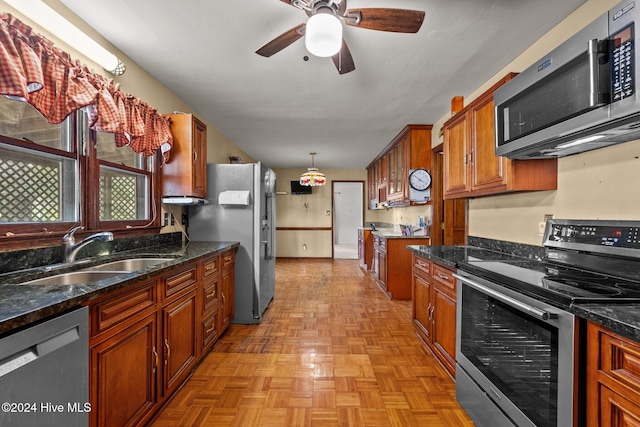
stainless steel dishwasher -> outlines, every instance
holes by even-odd
[[[89,402],[88,383],[88,309],[84,307],[70,312],[11,334],[0,339],[0,426],[25,427],[47,426],[84,427],[88,426],[89,413],[91,409]]]

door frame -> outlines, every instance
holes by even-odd
[[[331,210],[332,214],[331,227],[331,258],[335,260],[335,206],[334,199],[335,183],[360,183],[362,188],[361,195],[361,203],[363,226],[365,221],[365,180],[332,180],[331,185]]]

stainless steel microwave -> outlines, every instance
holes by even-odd
[[[562,157],[640,138],[640,102],[637,85],[640,80],[636,51],[639,5],[634,1],[626,0],[604,14],[500,88],[494,94],[496,137],[496,154],[516,159]]]

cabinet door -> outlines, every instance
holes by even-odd
[[[619,427],[640,426],[640,406],[635,402],[626,398],[622,395],[614,392],[605,386],[600,385],[600,400],[599,404],[600,416],[599,426],[604,427]]]
[[[481,99],[470,111],[472,133],[471,146],[469,153],[469,159],[472,170],[472,177],[471,190],[476,190],[490,188],[506,187],[507,183],[506,173],[508,158],[496,156],[495,151],[495,139],[494,108],[493,95]]]
[[[194,117],[193,128],[193,158],[194,166],[192,180],[193,178],[193,195],[199,197],[207,197],[207,177],[206,173],[207,163],[207,145],[206,126],[200,121]]]
[[[455,376],[455,352],[456,330],[456,301],[447,293],[443,292],[437,284],[433,286],[432,304],[433,306],[432,312],[433,328],[432,335],[432,339],[435,349],[440,353],[441,359],[451,374]]]
[[[465,193],[468,189],[467,183],[468,163],[467,145],[468,131],[468,124],[466,114],[462,114],[453,121],[447,124],[444,130],[444,166],[444,172],[443,176],[444,190],[445,197],[449,195],[460,193]]]
[[[379,263],[378,268],[379,272],[378,281],[381,286],[387,291],[387,257],[386,253],[380,252],[378,258]]]
[[[163,386],[164,396],[168,395],[173,388],[181,384],[188,375],[191,368],[195,362],[196,356],[196,291],[195,289],[162,308],[163,324],[163,353],[164,367]]]
[[[101,343],[91,349],[91,425],[103,427],[136,425],[140,421],[152,410],[157,401],[156,390],[156,383],[158,359],[156,342],[157,332],[157,324],[156,313],[153,313]]]
[[[430,299],[431,285],[428,281],[419,276],[414,275],[413,278],[414,294],[414,298],[413,302],[414,306],[414,322],[421,332],[423,333],[426,340],[431,340],[431,331],[432,325],[430,317],[431,303]]]
[[[231,323],[234,317],[234,273],[233,269],[227,269],[222,271],[221,282],[222,291],[220,299],[220,318],[221,326],[218,333],[222,333]]]

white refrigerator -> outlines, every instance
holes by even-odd
[[[193,241],[239,241],[240,245],[235,260],[235,316],[232,323],[245,324],[260,323],[263,314],[274,296],[275,288],[275,202],[276,174],[270,169],[260,162],[252,164],[207,164],[207,204],[189,207],[188,237]]]

